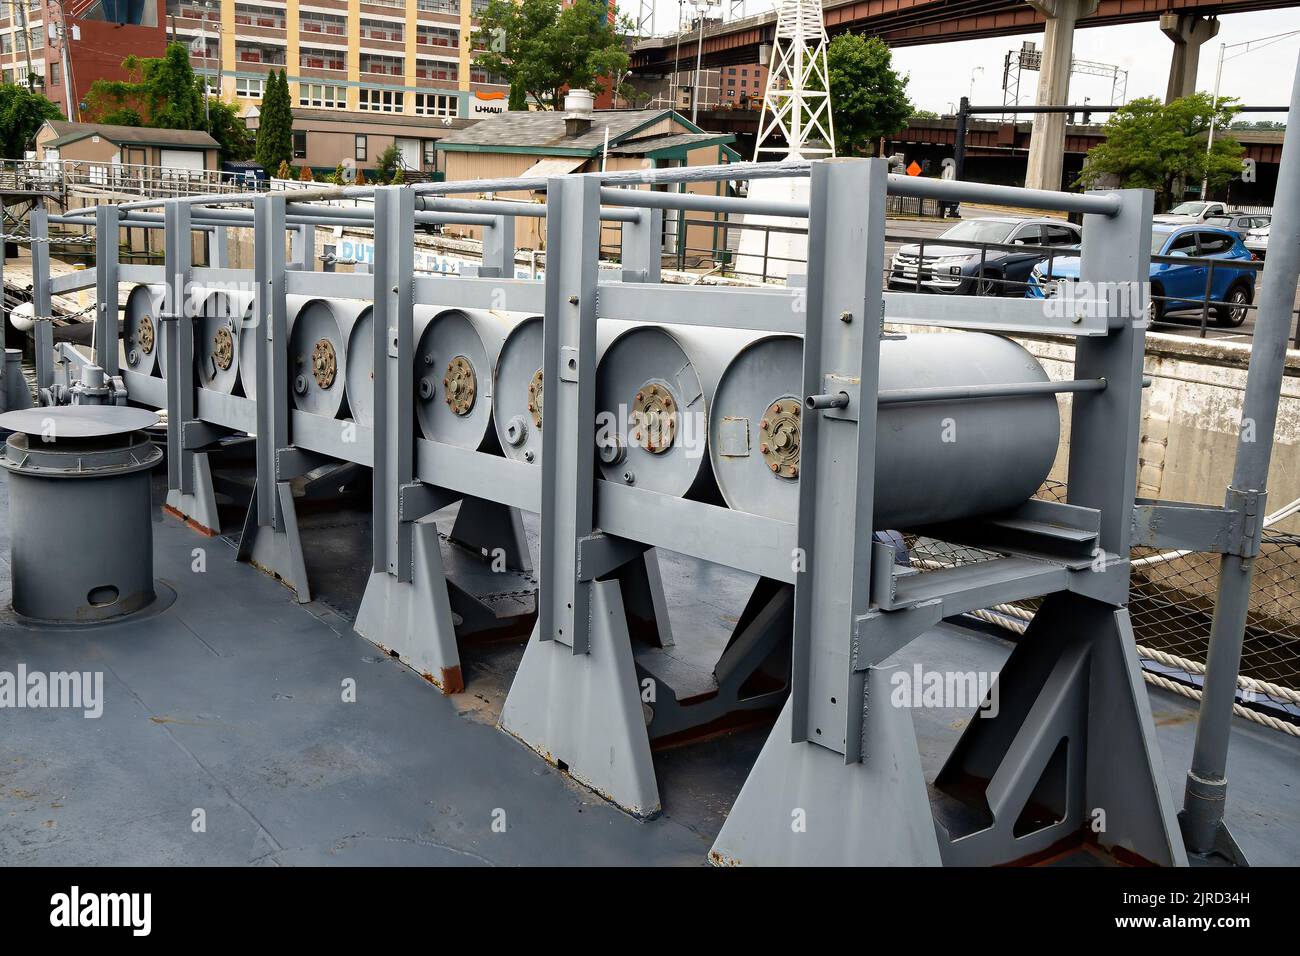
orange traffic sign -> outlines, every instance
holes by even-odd
[[[914,160],[906,167],[906,173],[911,176],[919,176],[922,172],[922,167]]]

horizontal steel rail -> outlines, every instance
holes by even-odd
[[[979,385],[954,387],[923,387],[880,390],[877,400],[879,405],[915,404],[929,402],[995,399],[1066,393],[1100,392],[1106,389],[1107,383],[1104,378],[1078,380]]]

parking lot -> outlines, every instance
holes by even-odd
[[[922,239],[937,238],[953,225],[953,220],[919,219],[900,219],[887,220],[887,255],[891,258],[900,246]],[[1195,336],[1201,336],[1200,315],[1196,311],[1170,315],[1154,326],[1153,330],[1168,334]],[[1212,314],[1204,337],[1232,341],[1248,341],[1254,333],[1255,313],[1253,308],[1242,325],[1233,329],[1216,326]],[[977,218],[983,216],[1008,215],[1007,211],[994,208],[968,207],[962,210],[964,218]],[[1267,268],[1259,276],[1256,286],[1255,299],[1257,304],[1267,278]],[[1300,287],[1298,285],[1294,308],[1300,309]]]

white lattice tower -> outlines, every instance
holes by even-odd
[[[765,90],[755,155],[756,162],[777,154],[794,158],[834,155],[834,141],[826,55],[827,39],[820,0],[782,0],[778,16],[772,62]],[[777,145],[771,142],[779,134],[789,146]],[[827,146],[809,146],[809,140],[822,140]]]

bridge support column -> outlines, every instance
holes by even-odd
[[[1174,43],[1165,102],[1167,103],[1195,92],[1200,47],[1218,34],[1220,24],[1216,17],[1205,18],[1190,14],[1162,14],[1159,23],[1161,31]]]
[[[1028,0],[1029,4],[1046,16],[1043,54],[1036,103],[1041,106],[1067,106],[1074,31],[1077,20],[1095,13],[1099,0]],[[1066,120],[1064,113],[1042,113],[1034,116],[1026,180],[1027,188],[1056,190],[1061,189]]]

